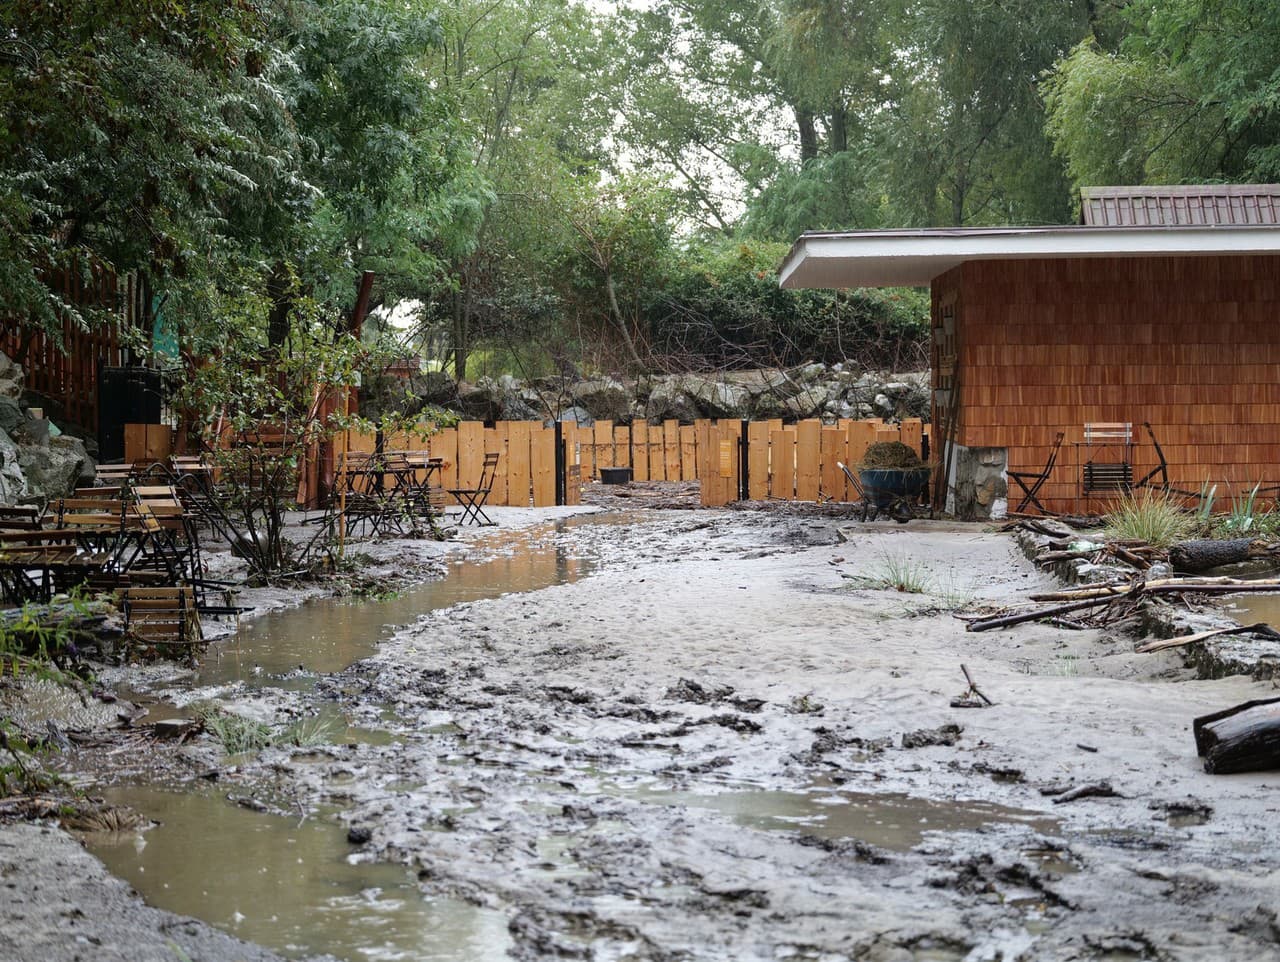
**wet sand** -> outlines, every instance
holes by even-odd
[[[1280,959],[1280,825],[1274,815],[1280,774],[1209,777],[1193,754],[1191,718],[1273,690],[1243,677],[1198,681],[1175,653],[1136,655],[1133,639],[1108,630],[1068,631],[1037,625],[973,635],[948,610],[957,605],[1007,604],[1049,584],[1005,537],[972,526],[918,521],[906,526],[720,512],[682,512],[631,525],[585,525],[556,537],[596,561],[596,573],[579,581],[430,611],[355,666],[256,710],[295,711],[322,703],[391,738],[328,746],[323,752],[273,749],[234,765],[239,792],[280,793],[355,830],[354,857],[406,866],[427,896],[481,907],[507,921],[510,954],[520,959],[964,959]],[[912,595],[866,585],[895,566],[913,569],[928,591]],[[964,687],[962,662],[997,705],[979,711],[949,707]],[[1114,794],[1054,803],[1064,791],[1104,781]],[[190,767],[231,764],[198,744]]]

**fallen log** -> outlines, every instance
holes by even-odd
[[[1245,538],[1226,540],[1200,539],[1177,543],[1169,549],[1169,562],[1178,570],[1195,573],[1228,564],[1249,560],[1280,557],[1280,545]]]
[[[1226,774],[1239,772],[1268,770],[1280,768],[1280,698],[1248,702],[1194,720],[1193,729],[1198,754],[1202,757],[1205,771],[1212,774]]]
[[[1184,646],[1214,637],[1241,634],[1260,634],[1273,640],[1280,640],[1280,633],[1264,622],[1247,626],[1239,625],[1203,631],[1198,633],[1150,642],[1135,649],[1137,653],[1150,653],[1176,647]]]

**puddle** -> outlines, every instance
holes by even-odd
[[[572,516],[546,525],[498,533],[476,543],[472,558],[451,559],[445,578],[410,588],[387,600],[319,599],[296,608],[273,612],[244,623],[235,637],[212,645],[191,686],[209,686],[241,681],[256,687],[269,686],[306,691],[316,682],[313,673],[335,673],[374,653],[379,642],[399,626],[414,622],[420,614],[454,605],[575,582],[598,568],[597,560],[573,556],[557,534],[580,525],[635,524],[644,517],[634,513]]]
[[[898,794],[868,794],[819,788],[800,792],[754,790],[704,794],[647,789],[631,790],[621,793],[640,801],[715,810],[746,827],[771,831],[795,831],[827,838],[854,838],[887,850],[906,851],[919,844],[926,832],[972,831],[994,823],[1023,825],[1048,835],[1058,832],[1058,821],[1040,813],[976,801],[939,802]]]
[[[1274,627],[1280,627],[1280,593],[1261,593],[1259,594],[1234,596],[1227,612],[1233,619],[1242,624],[1265,623]]]
[[[132,884],[151,905],[180,914],[199,917],[239,937],[293,957],[326,953],[348,962],[412,959],[424,962],[463,962],[504,958],[510,943],[505,915],[453,899],[424,897],[407,870],[390,864],[348,864],[351,848],[341,827],[320,819],[298,820],[246,811],[212,794],[181,793],[133,787],[105,791],[107,802],[130,807],[163,824],[143,832],[85,835],[86,846],[116,874]]]

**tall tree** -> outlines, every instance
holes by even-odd
[[[1049,130],[1058,151],[1066,158],[1072,177],[1081,184],[1247,180],[1271,181],[1280,178],[1280,2],[1274,0],[1134,0],[1123,10],[1129,33],[1113,51],[1091,41],[1081,42],[1057,68],[1048,84]]]

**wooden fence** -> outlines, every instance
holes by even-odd
[[[919,419],[909,419],[896,426],[878,420],[842,421],[832,426],[815,419],[785,425],[779,420],[751,422],[727,421],[698,423],[698,439],[700,456],[698,473],[701,484],[701,501],[704,506],[720,506],[735,500],[852,501],[858,498],[837,464],[857,465],[870,443],[899,440],[920,454],[927,455],[927,429]]]
[[[498,452],[501,456],[488,504],[504,506],[544,506],[581,504],[580,483],[599,477],[601,468],[625,467],[636,481],[700,481],[702,505],[719,506],[736,500],[847,501],[856,500],[837,464],[856,465],[871,442],[898,440],[926,455],[927,426],[915,418],[892,426],[877,420],[843,421],[831,426],[814,419],[787,425],[780,421],[700,420],[689,426],[671,420],[660,424],[615,425],[603,420],[585,428],[569,421],[549,426],[529,421],[498,422],[491,427],[469,420],[425,438],[405,432],[376,435],[352,431],[337,440],[335,456],[352,458],[376,451],[424,451],[443,462],[443,470],[431,481],[447,489],[474,488],[479,484],[485,453]],[[126,447],[130,460],[152,459],[169,453],[170,428],[160,425],[127,425]],[[321,502],[320,457],[308,455],[300,476],[299,501],[313,506]]]

